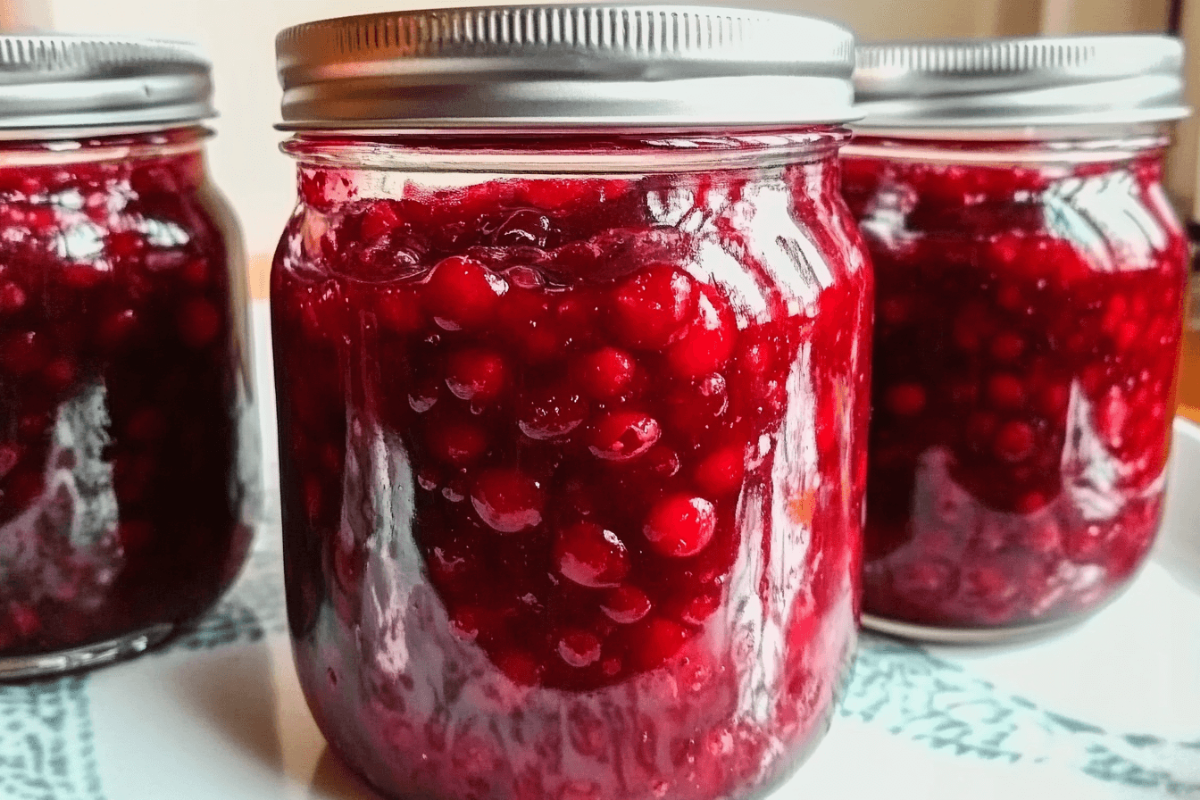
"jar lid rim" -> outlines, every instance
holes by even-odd
[[[887,42],[860,45],[856,50],[855,88],[859,107],[865,118],[858,125],[863,128],[989,128],[1124,124],[1173,121],[1190,114],[1184,96],[1184,50],[1179,38],[1156,34],[1103,35]]]
[[[858,118],[853,108],[853,34],[833,22],[795,14],[713,6],[587,4],[583,5],[523,5],[423,10],[345,17],[301,24],[281,31],[276,40],[277,70],[283,90],[282,117],[286,129],[445,127],[527,128],[550,121],[555,128],[621,127],[630,124],[668,128],[704,126],[768,127],[795,124],[838,124]]]
[[[0,131],[26,131],[162,125],[197,121],[213,117],[211,64],[197,46],[188,42],[136,37],[59,34],[0,34]]]

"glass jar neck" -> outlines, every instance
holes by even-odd
[[[468,135],[451,131],[435,134],[387,134],[375,136],[352,134],[298,133],[282,145],[282,149],[304,166],[322,168],[400,170],[408,172],[476,172],[546,174],[690,172],[785,165],[800,162],[813,162],[833,158],[850,133],[839,126],[811,126],[799,129],[748,134],[695,134],[676,132],[627,134],[600,132],[553,135]]]
[[[212,134],[211,129],[201,125],[188,124],[183,126],[138,131],[73,137],[63,136],[6,141],[0,139],[0,167],[30,166],[109,161],[120,161],[177,156],[203,156],[203,144]]]
[[[1170,143],[1170,128],[1166,125],[1153,124],[1136,126],[1094,126],[1026,131],[974,129],[936,130],[863,129],[855,131],[854,139],[845,149],[846,157],[870,157],[903,160],[989,165],[1107,162],[1161,156]]]

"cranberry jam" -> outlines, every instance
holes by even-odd
[[[329,741],[386,793],[444,798],[736,798],[780,779],[824,727],[854,642],[866,433],[870,281],[853,227],[836,195],[835,135],[818,132],[788,166],[672,172],[672,151],[646,155],[644,142],[619,143],[658,163],[659,174],[561,177],[384,176],[301,164],[299,204],[277,253],[272,286],[289,612],[301,682]],[[334,144],[292,146],[300,159]],[[734,147],[735,142],[707,140],[694,148]]]
[[[150,629],[167,630],[198,615],[215,601],[237,572],[249,542],[241,507],[248,492],[238,469],[239,421],[247,411],[244,365],[236,357],[225,211],[208,194],[197,131],[183,131],[127,139],[76,142],[66,159],[46,147],[0,146],[0,396],[0,666]]]
[[[1086,163],[1070,157],[1034,162],[1044,148],[940,142],[919,145],[864,139],[846,162],[845,192],[871,249],[878,282],[864,589],[866,611],[881,618],[936,628],[1012,628],[1061,621],[1094,609],[1129,580],[1153,541],[1160,518],[1181,324],[1186,245],[1161,187],[1161,140],[1134,143],[1123,152],[1091,152]]]

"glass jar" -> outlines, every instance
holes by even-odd
[[[439,798],[710,798],[747,796],[783,780],[824,730],[854,649],[864,479],[871,279],[856,231],[836,191],[844,106],[773,132],[640,132],[613,114],[592,130],[501,134],[314,131],[308,123],[284,148],[298,161],[300,199],[277,252],[271,288],[278,405],[288,611],[300,683],[330,746],[385,795]],[[339,40],[380,18],[326,23],[281,37],[281,60],[321,51],[318,36]],[[841,30],[798,18],[727,11],[757,26],[776,18],[796,32]],[[533,10],[461,11],[474,31],[474,15],[496,14],[507,25],[537,24]],[[642,10],[602,9],[620,31]],[[712,11],[683,9],[679,24],[710,24]],[[549,9],[557,24],[596,10]],[[380,62],[405,56],[384,50],[370,56]],[[428,16],[399,15],[398,28]],[[830,66],[849,75],[848,56]]]
[[[1102,605],[1130,580],[1152,544],[1161,516],[1188,248],[1161,183],[1167,120],[1180,116],[1180,45],[1165,37],[1115,37],[961,45],[978,67],[948,95],[909,96],[916,86],[939,84],[928,68],[949,45],[860,48],[861,81],[868,118],[846,157],[845,193],[872,252],[878,283],[864,589],[867,624],[889,632],[950,641],[986,640],[1028,633],[1074,620]],[[1024,104],[1032,91],[1070,90],[1040,116]],[[1022,52],[1029,60],[997,77]],[[1111,62],[1131,74],[1107,75]]]
[[[1,43],[9,57],[0,69],[0,420],[0,678],[21,678],[89,666],[144,650],[203,613],[233,581],[247,553],[256,490],[257,444],[245,316],[245,280],[237,228],[206,174],[202,144],[208,134],[195,121],[210,114],[207,62],[182,46],[114,39],[5,36]],[[59,88],[57,94],[24,105],[15,93],[42,82]]]

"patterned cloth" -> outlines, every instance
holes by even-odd
[[[1097,780],[1149,791],[1152,796],[1200,797],[1200,741],[1168,741],[1151,734],[1107,731],[1089,721],[1070,718],[972,675],[968,669],[918,647],[864,633],[857,663],[840,705],[840,715],[958,757],[1019,765],[1048,763],[1075,768]],[[0,687],[0,800],[127,800],[105,796],[95,753],[88,699],[88,675]],[[229,647],[261,645],[267,638],[287,636],[279,553],[271,548],[255,551],[242,578],[224,601],[199,624],[143,658],[152,659]]]

